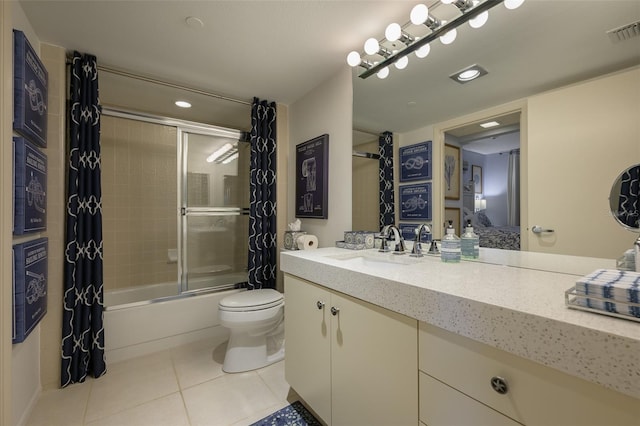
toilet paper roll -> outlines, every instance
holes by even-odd
[[[299,250],[307,250],[316,249],[318,246],[318,240],[316,236],[309,234],[305,234],[307,235],[302,235],[297,238],[297,245]]]

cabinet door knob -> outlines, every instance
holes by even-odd
[[[508,385],[505,379],[501,377],[497,376],[495,376],[491,378],[491,386],[497,393],[502,394],[506,394],[508,391]]]
[[[339,312],[339,308],[333,307],[331,307],[331,314],[336,317]]]
[[[316,305],[319,310],[322,310],[324,308],[325,304],[323,301],[317,301]]]

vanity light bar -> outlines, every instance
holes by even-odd
[[[362,66],[366,70],[359,77],[365,79],[374,74],[378,74],[382,78],[387,75],[389,66],[413,52],[421,51],[427,48],[430,42],[451,32],[461,25],[478,17],[484,13],[486,15],[490,9],[506,1],[504,0],[486,0],[480,3],[468,1],[452,1],[444,0],[442,4],[449,4],[453,3],[463,13],[450,21],[430,26],[431,32],[422,38],[416,38],[403,31],[404,40],[400,40],[406,45],[402,50],[395,51],[388,55],[388,51],[384,51],[382,56],[379,51],[371,53],[372,49],[366,49],[365,54],[372,55],[378,55],[383,59],[379,62],[363,61],[359,53],[354,51],[349,54],[347,62],[352,66]],[[507,3],[511,4],[512,0],[507,0]],[[519,0],[518,3],[522,3],[525,0]],[[408,22],[403,28],[412,23]],[[432,17],[434,22],[437,20]],[[421,57],[427,56],[423,54]]]

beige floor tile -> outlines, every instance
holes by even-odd
[[[254,415],[278,404],[278,400],[273,393],[264,383],[257,373],[253,372],[229,374],[182,391],[192,426],[227,426]]]
[[[88,378],[86,382],[71,385],[66,388],[51,390],[43,392],[33,411],[31,416],[27,422],[27,426],[67,426],[82,425],[93,380]]]
[[[252,424],[266,417],[283,408],[289,404],[289,402],[281,402],[277,404],[255,413],[246,418],[240,420],[228,426],[247,426]]]
[[[106,375],[94,381],[87,409],[86,422],[106,417],[136,406],[179,391],[177,380],[169,352],[167,351],[115,364],[109,369]]]
[[[222,370],[222,366],[226,349],[226,342],[215,346],[211,343],[207,344],[200,343],[192,344],[187,348],[183,347],[177,350],[172,351],[172,355],[175,369],[180,387],[183,390],[221,376],[225,374]]]
[[[117,414],[88,423],[87,426],[188,426],[189,422],[182,398],[181,393],[177,392],[172,394],[121,412]]]
[[[290,390],[290,385],[286,382],[284,372],[284,361],[281,361],[256,371],[261,378],[262,378],[265,383],[274,393],[278,400],[286,401],[289,396]]]

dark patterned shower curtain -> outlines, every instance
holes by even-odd
[[[250,207],[249,228],[248,283],[249,289],[276,288],[276,262],[277,258],[276,235],[276,104],[254,98],[252,105],[250,143]]]
[[[629,168],[622,176],[622,180],[619,199],[618,212],[618,219],[626,225],[633,228],[637,228],[640,224],[638,214],[640,210],[640,165]]]
[[[379,135],[379,180],[380,212],[380,229],[387,225],[394,224],[395,220],[394,199],[393,142],[393,133],[386,131]]]
[[[98,83],[97,62],[95,56],[74,52],[70,73],[71,97],[69,113],[70,141],[68,180],[64,275],[61,381],[62,387],[78,382],[83,382],[88,374],[98,378],[106,372],[104,356],[102,226],[100,166],[100,120],[101,108],[98,97]]]

